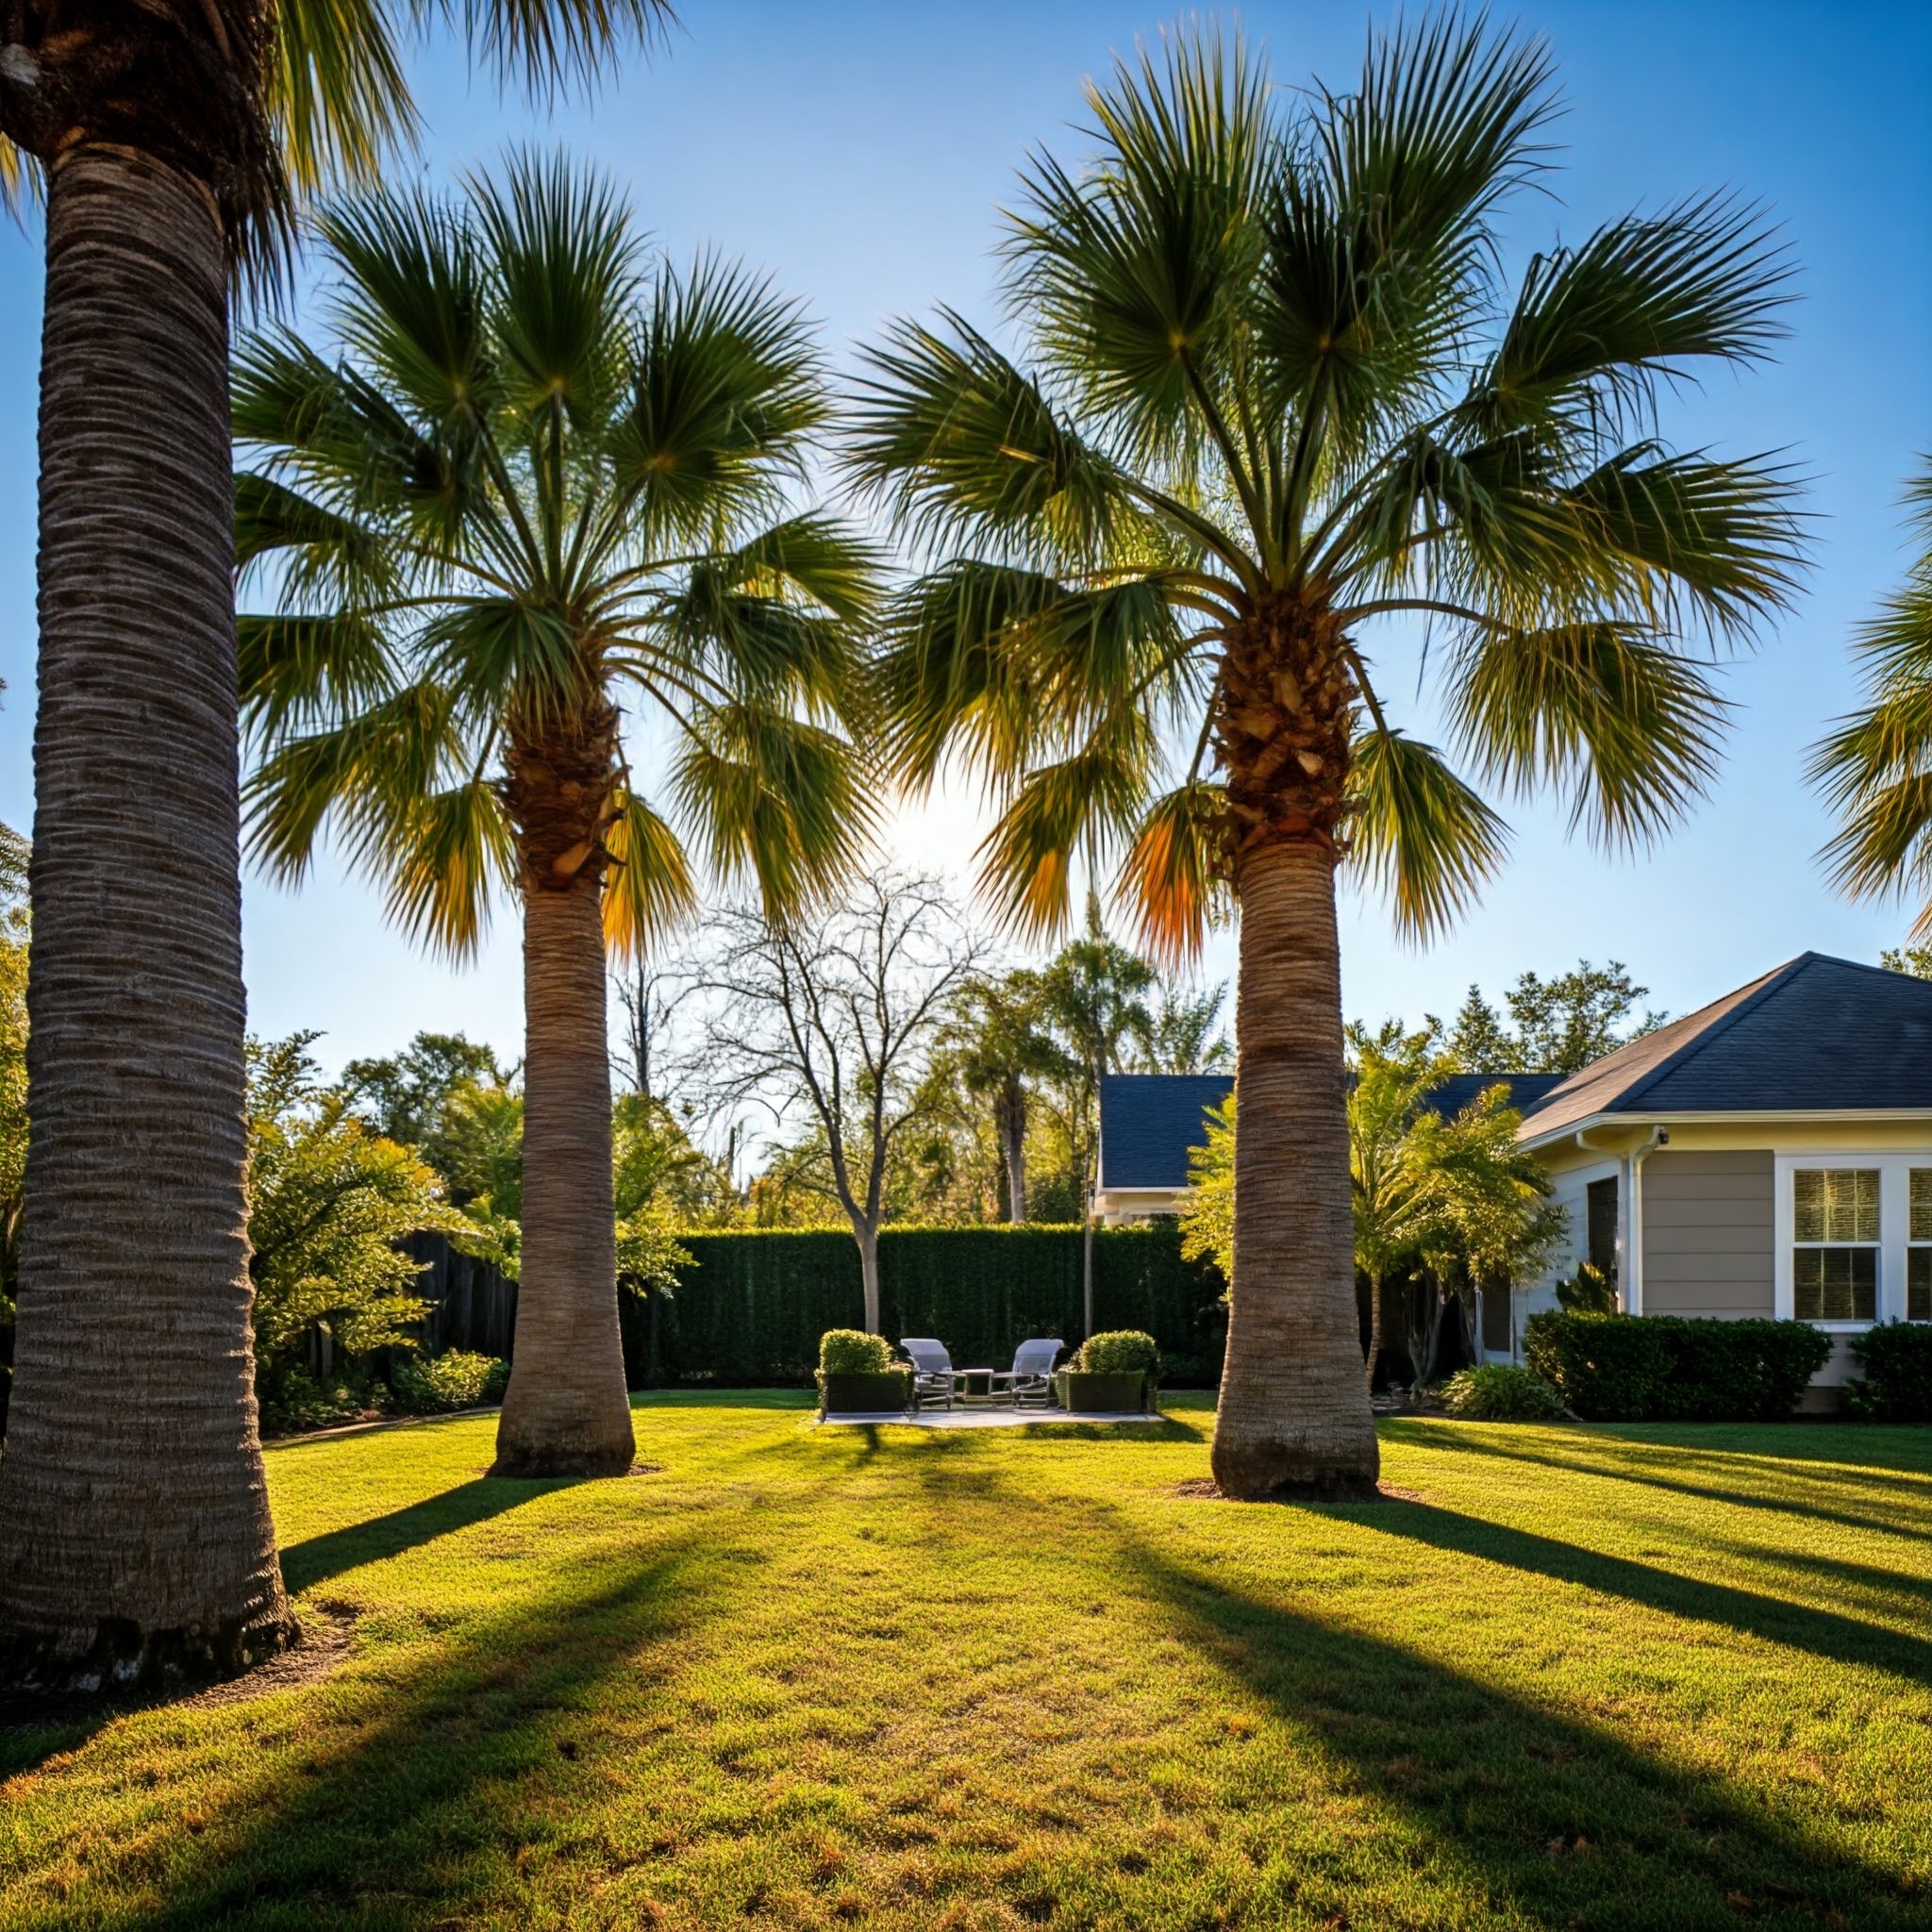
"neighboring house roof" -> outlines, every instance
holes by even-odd
[[[1206,1142],[1205,1115],[1224,1100],[1234,1085],[1230,1075],[1122,1074],[1104,1076],[1100,1084],[1100,1191],[1178,1191],[1189,1187],[1189,1152]],[[1430,1092],[1424,1105],[1446,1116],[1454,1115],[1491,1086],[1508,1087],[1511,1106],[1525,1110],[1563,1080],[1563,1075],[1548,1074],[1474,1074],[1451,1075]]]
[[[1932,1111],[1932,981],[1808,952],[1717,1001],[1602,1058],[1554,1088],[1524,1121],[1523,1141],[1540,1141],[1605,1115]]]
[[[1230,1075],[1119,1074],[1103,1076],[1100,1085],[1100,1191],[1183,1190],[1189,1186],[1189,1152],[1206,1141],[1205,1115],[1226,1098],[1234,1084]]]

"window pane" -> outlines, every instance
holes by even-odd
[[[1879,1238],[1879,1178],[1878,1170],[1798,1170],[1793,1174],[1794,1238],[1802,1241],[1876,1241]]]
[[[1824,1321],[1873,1321],[1875,1317],[1876,1249],[1867,1247],[1815,1247],[1794,1251],[1794,1312],[1799,1320]]]
[[[1913,1241],[1932,1241],[1932,1169],[1913,1169],[1909,1177],[1909,1239]]]
[[[1932,1248],[1916,1247],[1907,1250],[1907,1319],[1913,1321],[1932,1321]]]

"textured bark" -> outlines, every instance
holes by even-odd
[[[257,1440],[245,1224],[236,658],[224,239],[211,196],[164,165],[125,150],[83,145],[62,158],[50,177],[40,449],[40,708],[36,733],[28,1068],[30,1119],[14,1386],[0,1480],[0,1674],[44,1684],[241,1668],[291,1637]]]
[[[618,1320],[606,964],[601,908],[605,819],[615,754],[616,712],[603,706],[573,728],[515,741],[505,799],[519,834],[525,925],[525,1062],[521,1274],[513,1366],[499,1426],[493,1475],[622,1475],[636,1455]]]
[[[1011,1225],[1023,1225],[1026,1217],[1026,1175],[1024,1151],[1026,1107],[1024,1087],[1017,1075],[1008,1075],[995,1100],[995,1123],[1008,1181],[1008,1219]]]
[[[1334,872],[1345,806],[1351,694],[1332,622],[1265,610],[1230,647],[1217,733],[1234,821],[1231,859],[1241,919],[1237,1007],[1239,1130],[1236,1140],[1234,1267],[1229,1330],[1211,1465],[1223,1491],[1237,1497],[1362,1494],[1374,1490],[1379,1459],[1359,1350],[1356,1299]]]
[[[1365,1387],[1373,1396],[1374,1381],[1381,1349],[1383,1284],[1382,1276],[1378,1273],[1372,1275],[1370,1283],[1371,1329],[1364,1370]]]

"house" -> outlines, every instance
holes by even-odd
[[[1588,1259],[1612,1277],[1626,1312],[1729,1319],[1775,1316],[1814,1322],[1840,1340],[1809,1399],[1823,1408],[1853,1367],[1845,1342],[1877,1320],[1932,1320],[1932,982],[1810,952],[1556,1083],[1524,1116],[1518,1140],[1542,1158],[1569,1219],[1570,1241],[1544,1278],[1511,1295],[1508,1352],[1520,1359],[1523,1324],[1533,1311],[1555,1305],[1554,1283]]]
[[[1099,1091],[1100,1145],[1093,1209],[1096,1219],[1110,1225],[1178,1212],[1188,1194],[1190,1152],[1206,1142],[1206,1116],[1224,1101],[1234,1086],[1229,1075],[1104,1074]]]

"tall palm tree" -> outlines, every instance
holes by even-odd
[[[1839,724],[1816,748],[1810,772],[1840,815],[1840,829],[1826,850],[1838,885],[1853,897],[1880,897],[1904,891],[1919,898],[1910,938],[1922,947],[1932,941],[1932,458],[1907,489],[1909,523],[1916,552],[1904,586],[1888,597],[1857,639],[1857,651],[1864,672],[1868,703]]]
[[[0,26],[0,201],[43,201],[46,265],[39,455],[40,712],[36,730],[29,1146],[17,1370],[0,1494],[0,1674],[50,1679],[242,1664],[291,1637],[259,1457],[248,1335],[231,466],[227,413],[228,290],[238,265],[273,279],[297,197],[325,179],[371,175],[416,126],[402,65],[410,36],[438,21],[463,27],[483,61],[543,92],[605,73],[665,18],[658,0],[152,0],[125,6],[17,0]]]
[[[1237,1016],[1241,1105],[1234,1296],[1213,1467],[1230,1494],[1363,1487],[1378,1459],[1355,1339],[1335,889],[1342,862],[1390,889],[1401,925],[1426,934],[1464,903],[1503,857],[1504,824],[1441,752],[1398,726],[1369,652],[1378,620],[1424,621],[1455,743],[1479,774],[1507,789],[1567,791],[1574,819],[1615,845],[1658,834],[1710,777],[1725,707],[1699,657],[1739,641],[1789,594],[1798,552],[1788,479],[1768,464],[1671,450],[1657,437],[1658,404],[1703,368],[1748,363],[1768,353],[1786,271],[1754,211],[1719,197],[1624,217],[1503,278],[1499,212],[1542,168],[1553,74],[1542,44],[1441,19],[1374,39],[1355,92],[1275,90],[1241,43],[1190,31],[1089,89],[1096,150],[1083,166],[1035,157],[1004,242],[1018,360],[956,316],[897,325],[874,352],[855,407],[852,468],[933,559],[903,601],[881,669],[896,770],[918,784],[955,758],[983,774],[1002,809],[983,852],[988,884],[1019,924],[1048,930],[1065,920],[1075,862],[1114,853],[1156,952],[1183,955],[1230,901],[1241,910]]]
[[[606,942],[625,953],[694,908],[693,868],[675,817],[719,873],[755,877],[768,920],[784,920],[833,882],[862,839],[870,813],[848,744],[831,728],[857,687],[855,629],[870,606],[871,556],[832,522],[783,509],[829,404],[799,308],[711,258],[684,273],[644,260],[625,206],[595,175],[526,156],[454,204],[382,191],[338,205],[319,224],[336,282],[337,360],[285,331],[254,337],[238,353],[234,428],[250,459],[237,480],[243,567],[272,566],[284,591],[277,613],[242,621],[243,712],[262,753],[247,796],[257,852],[285,876],[299,876],[327,826],[359,867],[387,882],[391,916],[451,955],[475,948],[493,889],[512,890],[523,916],[526,1020],[518,1345],[499,1430],[496,1474],[619,1474],[634,1448],[617,1324]],[[625,756],[618,699],[630,694],[662,728],[631,751],[658,768],[647,787]]]
[[[957,1079],[970,1094],[991,1099],[994,1128],[1008,1179],[1008,1219],[1013,1226],[1025,1223],[1027,1208],[1025,1142],[1028,1121],[1028,1083],[1062,1070],[1062,1057],[1043,1029],[1039,975],[1025,968],[977,978],[963,992],[943,1035],[939,1066],[944,1074]]]

